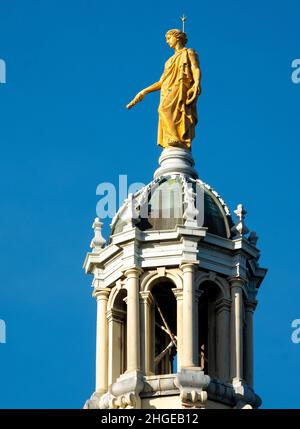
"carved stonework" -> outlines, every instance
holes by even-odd
[[[99,402],[99,409],[127,409],[140,408],[140,398],[139,394],[143,390],[144,384],[143,377],[138,371],[134,371],[130,373],[125,373],[118,378],[117,381],[110,386],[109,392],[102,396]]]
[[[203,406],[207,399],[207,392],[203,391],[199,391],[196,389],[192,390],[188,390],[187,387],[180,392],[180,396],[183,408],[204,408]]]
[[[181,403],[183,408],[203,408],[208,396],[205,390],[210,382],[210,377],[204,374],[200,367],[192,367],[190,368],[182,368],[177,374],[175,381],[175,385],[179,388],[180,392]]]
[[[196,194],[193,189],[192,183],[187,181],[183,175],[182,177],[182,181],[184,192],[184,202],[186,207],[184,212],[183,217],[185,221],[185,226],[191,226],[198,227],[196,218],[199,212],[197,208],[196,207]]]
[[[133,392],[128,392],[130,393],[123,394],[116,397],[114,396],[110,393],[105,394],[100,400],[99,403],[99,408],[102,409],[132,409],[136,408],[137,401],[136,394]]]

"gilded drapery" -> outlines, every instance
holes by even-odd
[[[158,145],[163,147],[176,146],[181,146],[189,149],[192,141],[195,135],[195,127],[197,123],[197,115],[196,100],[190,105],[186,105],[188,90],[192,87],[194,83],[189,55],[191,51],[197,57],[196,53],[190,49],[184,48],[177,52],[166,62],[163,74],[160,79],[162,83],[159,109],[158,140]]]

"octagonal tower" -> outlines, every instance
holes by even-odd
[[[84,265],[86,272],[93,275],[93,294],[97,303],[96,389],[86,404],[85,408],[257,408],[261,402],[253,387],[253,319],[257,292],[267,271],[258,264],[260,253],[256,246],[257,236],[245,226],[245,211],[240,204],[235,211],[238,220],[233,221],[227,206],[218,193],[198,178],[191,152],[185,149],[172,147],[163,150],[152,182],[127,198],[113,219],[107,246],[101,234],[101,222],[97,218],[93,224],[95,235],[91,243],[92,251],[87,254]]]

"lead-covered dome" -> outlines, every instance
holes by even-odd
[[[230,238],[233,225],[229,210],[224,201],[217,192],[198,178],[198,174],[194,167],[194,162],[191,151],[176,147],[163,149],[159,159],[159,167],[154,174],[154,180],[134,194],[130,194],[113,219],[111,226],[112,235],[122,232],[135,226],[143,231],[159,231],[172,230],[181,225],[187,226],[206,227],[208,232],[225,238]]]
[[[178,225],[185,225],[189,216],[197,220],[197,226],[207,227],[207,232],[213,234],[226,238],[230,237],[233,224],[228,208],[223,200],[218,193],[213,190],[210,186],[204,183],[199,179],[195,179],[184,174],[169,174],[159,177],[128,198],[115,216],[111,225],[113,235],[124,231],[129,222],[133,219],[136,227],[143,231],[173,230]],[[192,204],[194,212],[191,212],[191,204]]]

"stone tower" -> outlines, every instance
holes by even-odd
[[[258,289],[266,273],[266,269],[260,267],[256,233],[249,231],[245,224],[245,211],[242,205],[237,205],[235,223],[227,206],[218,193],[198,178],[191,152],[180,148],[168,148],[163,150],[152,182],[133,195],[129,195],[113,219],[107,246],[101,234],[101,223],[97,217],[93,225],[95,234],[91,244],[92,252],[88,253],[84,265],[86,272],[93,275],[93,294],[97,303],[96,387],[92,397],[85,403],[86,408],[252,408],[260,407],[261,401],[253,388],[253,317]]]

